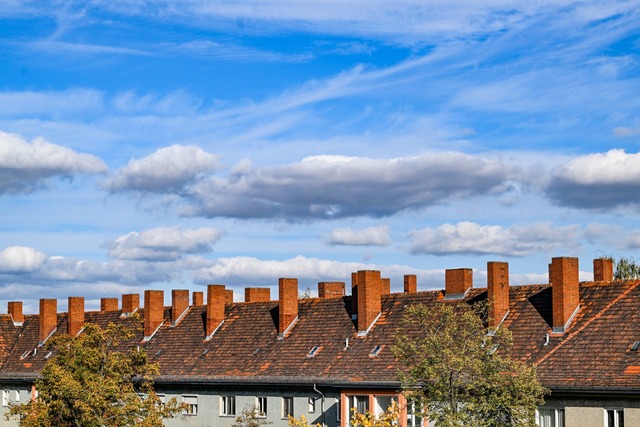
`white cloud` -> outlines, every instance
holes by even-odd
[[[436,228],[427,228],[410,233],[413,240],[411,249],[412,253],[418,253],[438,255],[465,254],[493,254],[505,256],[526,256],[541,252],[547,252],[560,248],[570,248],[576,246],[579,235],[579,226],[571,226],[557,227],[548,222],[525,225],[515,225],[510,227],[483,225],[473,222],[464,222],[453,224],[445,224]]]
[[[28,192],[46,185],[47,180],[54,177],[69,177],[81,173],[102,173],[106,171],[106,165],[98,158],[88,154],[79,153],[67,148],[52,144],[41,138],[37,138],[30,143],[18,135],[0,132],[0,193]]]
[[[108,187],[112,192],[127,191],[145,191],[159,193],[175,191],[179,192],[188,183],[194,180],[204,173],[212,171],[218,164],[219,156],[208,153],[196,146],[173,145],[168,147],[160,148],[152,154],[141,159],[131,159],[127,166],[117,171],[108,183]]]
[[[548,195],[559,204],[582,208],[605,209],[610,209],[620,206],[640,206],[640,153],[627,153],[622,149],[612,149],[605,153],[597,153],[581,156],[572,160],[565,166],[556,171],[546,190]]]
[[[0,92],[0,116],[6,117],[37,116],[44,116],[48,117],[53,116],[57,118],[68,116],[94,114],[102,112],[104,108],[104,103],[103,94],[99,91],[92,89],[79,89],[77,88],[64,91],[48,91],[36,92],[32,91],[16,92]]]
[[[211,217],[280,218],[292,219],[303,218],[336,218],[358,216],[383,217],[403,211],[419,209],[458,198],[489,194],[498,194],[508,190],[504,184],[515,172],[514,168],[501,161],[455,152],[438,152],[415,157],[388,159],[323,155],[308,157],[297,163],[251,170],[246,167],[227,179],[216,177],[198,183],[188,189],[190,207],[183,212],[187,215]]]
[[[20,273],[34,271],[43,265],[47,259],[47,254],[30,247],[16,246],[12,246],[6,248],[0,252],[0,273]]]
[[[180,258],[185,254],[189,254],[210,252],[214,243],[222,236],[222,232],[214,228],[182,229],[174,227],[161,227],[138,232],[134,232],[121,236],[106,244],[109,249],[109,256],[118,259],[158,261],[175,260]]]
[[[618,137],[625,137],[636,136],[640,135],[640,128],[618,127],[617,127],[613,129],[613,134]]]
[[[388,226],[379,226],[377,227],[370,227],[359,230],[355,230],[348,228],[341,228],[332,230],[327,237],[328,243],[332,245],[369,246],[387,246],[391,244],[391,240]]]

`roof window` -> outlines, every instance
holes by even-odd
[[[315,357],[320,348],[319,346],[314,346],[309,352],[307,355],[308,359],[309,358]]]
[[[640,341],[636,341],[631,347],[631,351],[635,351],[636,352],[640,350]]]
[[[380,352],[382,348],[382,345],[376,345],[371,352],[370,351],[369,357],[377,357]]]

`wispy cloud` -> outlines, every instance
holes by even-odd
[[[477,223],[465,221],[455,224],[445,224],[436,228],[427,228],[411,232],[412,243],[411,248],[412,253],[439,255],[466,254],[476,255],[491,254],[506,256],[525,256],[543,252],[547,252],[559,248],[576,248],[581,234],[579,225],[559,227],[555,226],[548,222],[523,225],[515,225],[507,227],[495,225],[481,225]]]
[[[331,245],[362,246],[387,246],[391,244],[391,240],[388,226],[377,226],[358,230],[354,230],[349,228],[341,228],[332,230],[326,238],[327,242]]]

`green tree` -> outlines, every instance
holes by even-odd
[[[546,389],[540,384],[534,367],[510,358],[511,334],[506,328],[487,330],[484,325],[483,316],[487,307],[482,303],[471,309],[467,304],[440,303],[432,306],[418,305],[409,307],[403,319],[404,333],[397,335],[393,351],[403,366],[400,376],[407,398],[425,411],[429,419],[436,422],[439,427],[462,427],[535,426],[535,408],[542,403]]]
[[[152,377],[158,373],[158,365],[149,363],[146,352],[138,346],[126,346],[126,342],[135,336],[136,329],[111,323],[104,329],[97,325],[86,323],[83,333],[76,337],[63,334],[54,337],[47,342],[47,349],[54,352],[55,356],[48,360],[35,383],[38,394],[36,399],[24,404],[12,405],[6,419],[19,416],[21,427],[125,427],[131,426],[150,427],[163,426],[162,419],[176,414],[184,409],[174,398],[165,404],[161,403],[153,388]]]
[[[236,418],[231,427],[260,427],[273,424],[272,422],[267,420],[260,416],[259,412],[257,407],[253,406],[253,407],[243,409],[243,411]]]
[[[613,259],[615,267],[614,279],[619,280],[628,280],[640,278],[640,267],[634,258],[621,257],[621,258],[617,260]]]

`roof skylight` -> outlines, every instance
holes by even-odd
[[[315,356],[319,350],[320,348],[320,346],[314,346],[309,352],[307,355],[307,357],[311,358]]]
[[[380,352],[382,348],[382,345],[376,345],[370,353],[369,357],[377,357]]]

